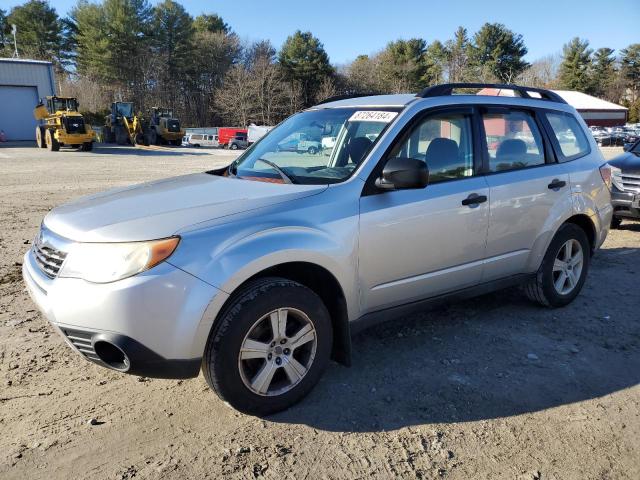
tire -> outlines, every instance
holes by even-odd
[[[229,148],[232,150],[236,150],[238,149],[238,145],[234,143],[230,144]]]
[[[308,153],[312,155],[314,155],[318,152],[317,151],[316,147],[314,147],[312,146],[308,148]]]
[[[177,139],[179,140],[173,140],[171,143],[172,145],[177,147],[181,146],[181,140]]]
[[[152,145],[158,145],[159,142],[158,141],[159,137],[155,129],[152,128],[149,133],[149,143]]]
[[[329,361],[332,343],[332,326],[329,314],[321,299],[312,291],[299,283],[280,278],[271,277],[252,281],[232,296],[210,333],[203,358],[202,369],[206,381],[221,399],[240,411],[249,414],[262,416],[285,410],[301,400],[318,382]],[[271,314],[279,315],[287,310],[285,339],[278,341],[271,326]],[[286,348],[305,327],[307,332],[312,328],[314,334],[306,333],[302,336],[308,341],[290,350]],[[253,341],[260,349],[247,352],[248,359],[240,359],[241,346]],[[268,382],[258,382],[266,369],[273,372]],[[296,374],[305,367],[303,376]],[[260,337],[255,337],[255,332],[262,332]]]
[[[45,138],[46,146],[49,151],[59,151],[60,147],[60,143],[57,140],[54,135],[53,130],[49,129],[47,129],[45,133]]]
[[[86,142],[81,145],[81,151],[92,151],[93,143],[94,142]]]
[[[37,126],[36,129],[36,143],[39,148],[47,148],[45,137],[46,133],[45,132],[45,128],[41,126]]]
[[[619,217],[617,217],[613,216],[611,221],[610,228],[613,229],[619,229],[622,223],[622,219]]]
[[[123,126],[117,126],[114,133],[115,137],[115,142],[119,145],[124,145],[128,143],[129,139],[128,135]]]
[[[529,299],[544,306],[553,308],[565,306],[572,302],[582,289],[588,272],[590,261],[590,245],[584,230],[575,224],[566,223],[560,228],[552,240],[535,277],[528,282],[524,287],[525,292]],[[566,257],[566,246],[570,241],[572,254],[577,256],[578,245],[581,249],[582,257],[579,271],[576,275],[578,268],[577,263],[567,270],[560,269],[556,264],[557,259],[560,265]],[[558,284],[562,284],[561,290],[558,289]],[[567,277],[563,283],[563,275]]]

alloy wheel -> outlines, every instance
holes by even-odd
[[[305,313],[295,308],[285,307],[270,312],[255,322],[243,340],[238,357],[238,367],[243,382],[248,389],[261,396],[274,396],[284,394],[300,383],[313,364],[317,346],[317,337],[314,325]]]
[[[557,292],[562,295],[567,295],[575,289],[580,279],[584,263],[584,252],[580,243],[575,239],[570,239],[561,246],[555,258],[552,272],[554,287]]]

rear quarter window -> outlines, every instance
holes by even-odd
[[[584,156],[590,152],[590,148],[588,140],[582,128],[574,116],[568,113],[554,112],[547,112],[545,115],[550,125],[559,149],[561,153],[560,161],[569,161]]]

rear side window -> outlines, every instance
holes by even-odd
[[[544,164],[545,159],[542,136],[533,115],[526,111],[510,111],[497,113],[490,112],[483,114],[483,122],[487,145],[490,171],[495,172],[509,171]]]
[[[580,125],[573,115],[557,112],[547,112],[546,117],[550,124],[563,157],[562,161],[566,161],[580,157],[590,152],[589,143]]]

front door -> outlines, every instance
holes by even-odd
[[[426,162],[430,172],[429,186],[422,189],[374,192],[363,196],[360,202],[359,272],[361,289],[361,308],[365,313],[434,296],[481,282],[489,215],[488,203],[489,189],[484,176],[475,176],[479,166],[474,156],[473,116],[471,111],[451,110],[428,114],[419,120],[397,141],[387,158],[395,156],[416,158]]]

